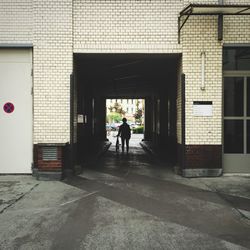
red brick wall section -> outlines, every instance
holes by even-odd
[[[209,169],[222,168],[222,146],[220,145],[186,145],[185,148],[185,168],[188,169]]]
[[[36,148],[35,146],[34,151],[35,160],[34,158],[35,164],[35,165],[39,170],[46,171],[57,171],[62,169],[62,151],[63,151],[61,146],[58,146],[57,149],[57,160],[53,160],[49,161],[43,160],[43,157],[42,146],[37,146],[36,144]]]

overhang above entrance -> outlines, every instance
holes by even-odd
[[[178,43],[180,43],[180,32],[183,27],[188,19],[191,15],[217,15],[218,17],[218,40],[222,40],[223,38],[223,16],[226,15],[250,15],[250,5],[229,5],[207,4],[189,4],[188,6],[183,9],[180,13],[178,20]],[[184,15],[186,19],[182,20],[182,18]]]
[[[217,15],[221,14],[226,15],[250,15],[250,5],[227,5],[209,4],[190,4],[180,12],[180,16],[187,15]]]

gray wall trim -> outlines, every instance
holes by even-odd
[[[182,176],[185,177],[191,178],[192,177],[218,177],[222,175],[222,169],[220,168],[216,168],[218,169],[183,169],[182,172]]]
[[[249,77],[250,75],[250,71],[223,71],[223,76],[226,77]]]
[[[223,46],[224,47],[250,47],[250,43],[231,43],[233,44],[228,43],[224,43]]]
[[[14,44],[10,43],[0,43],[0,48],[33,48],[33,44],[31,43],[12,43]]]

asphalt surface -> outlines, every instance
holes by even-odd
[[[250,179],[242,177],[231,177],[209,178],[186,179],[176,175],[172,171],[172,167],[165,163],[156,162],[140,148],[132,146],[129,154],[117,152],[112,145],[106,155],[96,163],[88,166],[81,175],[68,178],[61,182],[47,182],[37,181],[30,176],[0,176],[0,249],[104,249],[211,249],[215,250],[232,249],[250,249]]]

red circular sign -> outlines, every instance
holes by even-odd
[[[6,113],[12,113],[14,110],[14,104],[9,102],[8,102],[4,104],[3,108]]]

